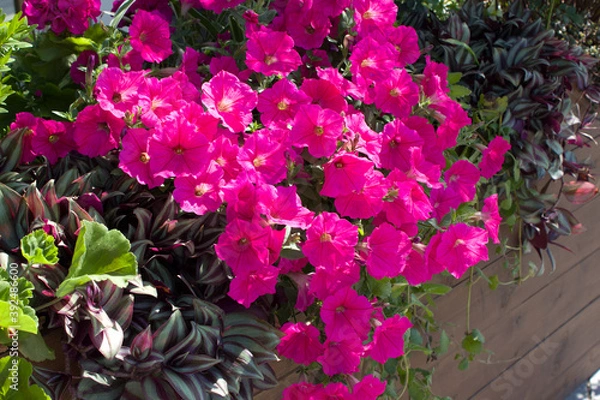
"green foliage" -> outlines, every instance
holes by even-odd
[[[58,249],[54,243],[54,238],[40,229],[38,229],[22,238],[21,241],[21,250],[22,254],[30,264],[47,264],[52,265],[58,263]]]
[[[38,319],[34,309],[28,304],[33,295],[33,285],[26,278],[12,276],[4,269],[0,269],[0,329],[16,328],[20,331],[32,333],[34,334],[38,332]]]
[[[0,382],[2,382],[0,389],[0,398],[7,400],[51,400],[50,396],[38,385],[30,385],[29,380],[32,373],[32,365],[27,361],[21,358],[7,356],[0,359]],[[13,381],[10,377],[14,377],[13,368],[16,372],[17,379]]]
[[[19,11],[10,21],[5,21],[6,17],[4,12],[0,10],[0,102],[0,106],[6,105],[6,100],[14,91],[11,86],[6,84],[5,74],[11,70],[9,64],[14,61],[12,52],[22,49],[33,46],[26,40],[34,28],[29,26],[25,17],[24,19]],[[6,108],[0,107],[0,113],[7,113]]]
[[[77,288],[91,281],[98,281],[109,280],[119,287],[126,287],[129,281],[137,276],[137,264],[135,256],[130,250],[131,245],[121,232],[114,230],[109,230],[102,224],[95,222],[83,221],[75,247],[72,261],[67,278],[58,286],[57,297],[63,297]]]

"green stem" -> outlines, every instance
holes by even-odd
[[[63,299],[61,298],[55,298],[55,299],[47,303],[43,304],[40,306],[35,308],[36,313],[37,312],[41,310],[45,309],[61,301]]]
[[[467,283],[468,287],[467,307],[466,312],[466,316],[467,334],[470,334],[471,330],[470,329],[470,316],[471,300],[473,281],[473,268],[470,268],[469,282]]]
[[[402,359],[403,368],[406,376],[402,391],[398,397],[398,399],[401,399],[406,392],[408,387],[408,383],[410,375],[410,366],[407,360],[407,356],[405,355]]]

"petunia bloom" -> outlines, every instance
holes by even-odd
[[[207,131],[216,131],[216,120],[206,113],[203,118],[194,125],[180,113],[176,111],[165,118],[161,124],[155,128],[155,132],[150,139],[149,146],[149,154],[151,158],[151,170],[156,176],[167,178],[178,176],[187,176],[200,174],[207,169],[209,159],[206,155],[209,149],[209,143],[207,137],[200,132]]]
[[[212,212],[217,211],[223,202],[222,193],[220,189],[224,182],[222,169],[215,162],[207,170],[197,175],[187,176],[176,176],[174,182],[173,198],[180,204],[182,210],[188,212],[192,212],[198,215],[203,215],[208,212]]]
[[[158,186],[165,180],[156,176],[150,172],[150,157],[148,153],[148,144],[152,132],[142,128],[128,129],[122,140],[122,149],[119,153],[119,167],[127,174],[137,179],[139,183],[144,184],[151,188]]]
[[[361,158],[349,153],[345,153],[335,156],[323,166],[325,182],[320,192],[321,195],[335,198],[341,195],[347,195],[362,188],[366,181],[368,172],[373,169],[373,163],[365,158]]]
[[[282,355],[292,360],[298,364],[308,365],[316,360],[323,352],[323,346],[319,339],[320,334],[319,330],[312,325],[302,322],[297,323],[287,322],[282,326],[281,330],[284,335],[277,347],[277,351]]]
[[[409,319],[396,314],[392,317],[384,320],[381,325],[376,328],[373,336],[373,340],[368,346],[369,356],[379,363],[384,364],[388,359],[400,357],[404,354],[404,343],[403,336],[406,331],[413,326]]]
[[[492,240],[496,244],[500,243],[499,236],[499,230],[501,222],[501,217],[499,213],[498,206],[498,194],[494,194],[484,199],[484,205],[481,211],[481,218],[487,231]]]
[[[369,252],[366,261],[367,272],[376,279],[381,279],[386,277],[393,278],[401,274],[406,264],[406,260],[408,253],[411,249],[412,245],[406,233],[397,230],[388,223],[384,223],[374,229],[372,233],[367,240]]]
[[[325,330],[328,340],[338,340],[354,336],[362,340],[366,339],[371,329],[370,320],[373,313],[373,307],[369,301],[365,296],[360,295],[350,287],[346,287],[325,298],[320,313],[321,318],[325,324]]]
[[[350,374],[358,371],[361,359],[364,353],[364,347],[361,342],[357,337],[348,337],[341,340],[327,340],[324,344],[325,349],[323,353],[317,360],[322,366],[323,372],[327,375],[332,376],[338,374]]]
[[[443,262],[450,273],[457,279],[461,277],[468,268],[473,266],[479,262],[488,260],[488,250],[486,246],[488,241],[488,233],[483,229],[476,227],[470,226],[464,223],[457,223],[448,227],[447,231],[443,232],[436,250],[435,257],[438,262]]]
[[[511,147],[510,143],[502,137],[498,136],[491,140],[486,149],[482,151],[482,158],[478,166],[481,171],[481,174],[484,178],[489,179],[493,177],[497,172],[501,170],[505,154]]]
[[[82,154],[92,157],[106,155],[109,151],[118,147],[120,140],[122,131],[125,127],[125,122],[120,118],[115,117],[112,113],[104,110],[97,104],[85,107],[78,115],[74,125],[74,137],[78,151]]]
[[[303,253],[314,266],[332,266],[345,263],[351,261],[354,257],[354,247],[358,241],[358,228],[346,220],[338,218],[337,214],[327,212],[323,212],[314,219],[311,225],[306,232],[307,239],[302,248]]]
[[[240,81],[238,77],[226,71],[221,71],[209,81],[203,84],[202,89],[202,101],[211,115],[221,119],[224,126],[234,133],[243,132],[252,120],[252,111],[255,107],[257,103],[257,94],[246,84]]]
[[[295,117],[291,134],[293,144],[299,147],[307,147],[310,154],[315,157],[326,157],[330,156],[335,152],[337,145],[337,139],[341,136],[343,128],[343,118],[337,113],[328,109],[323,109],[317,105],[306,105],[301,107]]]
[[[167,58],[172,53],[169,26],[169,23],[157,12],[149,12],[140,9],[134,16],[130,28],[130,42],[133,49],[139,52],[144,60],[150,62],[160,62]]]
[[[253,71],[267,75],[265,76],[278,75],[284,76],[297,69],[301,62],[299,54],[294,48],[294,41],[287,33],[275,31],[265,28],[259,31],[249,35],[247,44],[246,61],[246,65]]]
[[[257,223],[253,222],[249,222],[236,218],[229,222],[223,234],[220,235],[217,243],[215,249],[217,256],[226,262],[236,275],[242,273],[243,270],[256,270],[268,265],[269,257],[269,249],[268,251],[270,232],[270,228],[261,226]]]

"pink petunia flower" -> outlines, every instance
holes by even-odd
[[[336,84],[325,79],[305,79],[302,84],[301,90],[312,99],[312,103],[339,113],[346,112],[348,108],[348,104],[344,98],[340,89]]]
[[[216,121],[209,115],[205,114],[201,122],[204,126],[193,125],[180,113],[176,111],[165,118],[161,124],[155,128],[155,132],[150,139],[149,146],[150,163],[151,171],[157,176],[165,178],[181,176],[197,175],[205,171],[209,161],[207,155],[209,148],[209,143],[207,137],[201,133],[203,130],[210,131],[216,130]]]
[[[138,10],[134,16],[130,28],[130,42],[133,49],[139,52],[144,60],[150,62],[161,62],[172,54],[169,26],[168,21],[163,18],[158,12],[148,12],[144,10]]]
[[[147,89],[149,101],[146,106],[142,111],[141,119],[145,126],[152,128],[157,126],[160,122],[163,119],[173,111],[182,107],[185,103],[182,99],[182,93],[179,82],[171,77],[165,78],[160,80],[156,78],[145,78],[145,85]]]
[[[393,278],[401,274],[405,266],[408,253],[412,248],[412,244],[408,237],[404,232],[397,230],[388,223],[384,223],[373,230],[367,240],[367,244],[369,251],[366,261],[367,272],[376,279]]]
[[[148,143],[153,132],[142,128],[136,128],[132,129],[128,129],[122,140],[122,149],[119,153],[119,167],[127,174],[137,179],[139,183],[144,184],[151,188],[161,185],[165,179],[156,176],[150,172],[150,157],[148,153]]]
[[[386,214],[388,220],[398,227],[400,227],[404,224],[422,221],[429,219],[433,209],[429,199],[421,186],[413,179],[407,178],[401,171],[394,169],[387,177],[390,187],[388,190],[387,200],[384,204],[383,208]]]
[[[412,81],[412,77],[403,69],[393,69],[388,78],[377,83],[375,87],[375,105],[384,112],[393,114],[397,118],[403,118],[409,116],[412,110],[412,107],[417,105],[419,101],[420,90],[417,84]]]
[[[121,133],[125,127],[125,122],[120,118],[115,117],[113,114],[104,110],[97,104],[85,107],[78,115],[74,125],[74,138],[79,152],[90,157],[106,155],[112,149],[118,148],[120,141]]]
[[[411,154],[410,149],[416,147],[423,147],[424,141],[422,137],[414,130],[407,127],[400,119],[396,119],[385,125],[383,133],[382,148],[380,155],[381,164],[384,168],[391,169],[397,168],[404,172],[408,171],[411,167]]]
[[[257,108],[261,115],[261,122],[266,126],[276,125],[284,126],[293,120],[301,105],[309,104],[311,100],[306,94],[298,89],[293,83],[286,79],[281,79],[275,83],[272,87],[261,92],[258,96],[258,101]]]
[[[297,186],[278,186],[276,189],[276,194],[273,198],[272,202],[266,207],[267,213],[266,217],[270,224],[279,224],[302,229],[306,229],[310,224],[314,217],[314,213],[306,208],[302,206],[301,200],[297,193]]]
[[[218,210],[223,202],[222,194],[220,188],[224,183],[223,178],[223,171],[216,163],[212,163],[208,170],[196,175],[184,177],[182,176],[177,176],[174,181],[174,185],[173,198],[180,204],[182,211],[191,212],[200,215]]]
[[[299,54],[294,48],[294,41],[287,33],[275,31],[265,28],[259,31],[249,35],[247,44],[246,63],[249,69],[267,76],[276,75],[284,76],[297,69],[301,62]]]
[[[291,385],[285,388],[282,394],[282,400],[314,400],[317,398],[315,396],[323,390],[323,384],[314,384],[307,382],[300,382]]]
[[[239,152],[237,158],[239,165],[252,176],[258,178],[268,184],[276,184],[282,181],[286,177],[287,171],[286,160],[284,154],[284,149],[279,141],[273,140],[273,136],[267,128],[263,130],[257,131],[248,137]]]
[[[325,181],[320,193],[321,195],[335,198],[342,195],[347,195],[355,191],[361,190],[366,181],[369,171],[373,170],[373,163],[368,160],[349,153],[342,153],[334,157],[328,162],[323,167]]]
[[[407,26],[390,27],[385,31],[388,41],[394,45],[399,55],[398,59],[397,59],[399,67],[403,67],[408,64],[412,64],[418,60],[420,56],[420,52],[417,33],[413,27]]]
[[[323,267],[315,267],[315,272],[312,276],[309,285],[309,292],[319,299],[323,300],[331,295],[331,294],[352,286],[360,280],[360,267],[354,260],[347,263]]]
[[[502,165],[504,161],[504,157],[506,152],[511,149],[510,143],[502,137],[498,136],[491,140],[486,149],[482,151],[482,158],[478,166],[481,171],[481,176],[487,179],[491,178],[502,169]]]
[[[259,297],[266,294],[274,294],[279,271],[278,268],[271,266],[264,266],[254,269],[250,269],[246,268],[239,271],[233,279],[230,284],[228,295],[233,299],[247,308]]]
[[[255,222],[250,222],[235,218],[228,223],[224,232],[219,237],[215,250],[218,257],[224,260],[236,275],[241,274],[243,271],[256,270],[269,265],[269,251],[270,227],[264,227]]]
[[[347,127],[346,137],[348,141],[354,143],[354,149],[360,153],[365,155],[374,163],[375,167],[381,168],[381,164],[379,154],[381,153],[382,143],[382,135],[374,131],[366,124],[364,114],[358,112],[353,114],[346,116],[346,129]]]
[[[224,173],[224,178],[225,182],[229,182],[237,177],[241,170],[241,166],[237,163],[237,157],[240,147],[233,143],[232,140],[224,136],[219,136],[211,143],[214,147],[212,153],[212,158],[222,169]]]
[[[360,295],[350,287],[346,287],[325,298],[320,313],[321,318],[325,324],[325,330],[328,340],[333,341],[355,336],[361,340],[365,340],[371,329],[370,320],[373,313],[373,307],[369,301],[365,296]]]
[[[501,222],[501,217],[499,213],[498,206],[498,194],[494,194],[484,199],[484,205],[481,211],[481,218],[489,235],[492,239],[495,244],[500,243],[499,236],[499,230]]]
[[[38,124],[41,119],[28,112],[21,112],[16,114],[15,120],[10,126],[11,131],[23,128],[25,129],[22,140],[22,151],[21,162],[26,163],[33,161],[36,157],[36,153],[33,151],[32,144],[32,140],[36,133]]]
[[[406,331],[413,326],[409,319],[396,314],[393,317],[385,319],[381,325],[376,328],[373,336],[373,340],[368,346],[368,350],[369,356],[379,363],[384,364],[389,358],[398,358],[404,354],[404,342],[403,337]]]
[[[385,392],[386,388],[386,383],[380,380],[372,375],[368,375],[363,377],[361,381],[355,384],[349,397],[348,396],[348,400],[376,400]]]
[[[315,157],[329,157],[335,152],[337,145],[337,139],[341,136],[343,128],[343,118],[337,113],[328,109],[323,109],[317,105],[306,105],[301,107],[295,117],[291,134],[293,144],[299,147],[307,146],[310,154]]]
[[[72,123],[40,119],[36,128],[35,134],[31,140],[32,151],[37,155],[41,155],[45,156],[50,164],[55,164],[59,158],[65,157],[70,151],[75,150],[76,146],[73,137]]]
[[[413,245],[413,247],[407,254],[405,266],[401,273],[412,287],[428,281],[431,280],[432,276],[422,250],[418,250],[418,245]]]
[[[366,219],[376,216],[382,209],[384,204],[383,199],[387,192],[385,185],[385,180],[382,173],[376,170],[372,170],[365,175],[366,180],[362,188],[352,191],[348,194],[337,196],[334,203],[336,209],[341,216],[346,216],[352,218],[357,218]]]
[[[331,24],[330,20],[327,15],[321,12],[318,7],[319,2],[314,1],[306,2],[299,2],[293,1],[288,4],[285,10],[284,16],[286,29],[294,40],[295,45],[304,49],[315,49],[321,47],[324,40],[330,32]],[[298,7],[298,3],[305,3]]]
[[[281,330],[284,335],[277,347],[277,351],[282,355],[292,360],[298,364],[308,365],[316,360],[322,354],[324,349],[322,344],[319,339],[320,334],[319,330],[312,325],[302,322],[297,323],[287,322],[282,326]]]
[[[306,232],[307,239],[302,247],[302,251],[312,265],[317,266],[333,266],[350,262],[354,257],[354,247],[358,241],[358,228],[346,220],[339,218],[336,213],[323,212],[314,219],[311,225]]]
[[[364,353],[364,348],[360,340],[357,337],[352,336],[337,340],[327,340],[324,344],[324,353],[316,360],[322,365],[323,371],[326,375],[332,376],[338,374],[351,374],[358,371],[361,359]]]
[[[218,14],[222,13],[226,9],[234,8],[245,1],[243,0],[198,0],[202,8],[210,10]]]
[[[488,241],[488,235],[485,229],[471,226],[464,223],[457,223],[448,227],[447,231],[442,233],[437,246],[435,254],[435,259],[446,266],[447,270],[457,279],[461,277],[468,268],[473,266],[479,262],[488,260],[488,251],[486,246]]]
[[[460,197],[463,202],[471,201],[475,197],[476,185],[480,178],[480,173],[477,167],[467,160],[457,160],[444,174],[444,178],[447,183],[448,188],[455,191]]]
[[[118,118],[123,118],[126,113],[134,113],[134,108],[139,105],[143,108],[149,100],[147,93],[143,90],[144,76],[144,72],[124,72],[119,68],[110,67],[103,70],[98,77],[95,88],[96,99],[101,108],[111,113]]]
[[[354,16],[356,24],[356,29],[360,36],[365,37],[372,32],[384,32],[392,27],[395,21],[397,12],[397,7],[393,0],[355,0],[353,4],[355,9],[354,12]]]
[[[209,81],[203,84],[202,88],[203,92],[202,97],[202,101],[211,115],[221,119],[224,126],[234,133],[244,131],[252,120],[252,111],[257,104],[257,94],[246,84],[242,82],[234,75],[225,71],[221,71]]]
[[[396,64],[397,53],[394,47],[388,42],[382,43],[369,36],[367,36],[357,42],[349,58],[351,63],[350,70],[353,76],[353,82],[365,89],[375,82],[379,82],[388,78]]]

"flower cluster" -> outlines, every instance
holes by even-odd
[[[275,293],[284,276],[295,284],[297,311],[318,310],[315,314],[307,314],[309,322],[285,323],[279,353],[303,365],[318,365],[327,376],[357,373],[361,360],[369,358],[380,364],[404,354],[403,335],[413,325],[407,317],[391,313],[382,301],[356,286],[366,274],[374,279],[399,279],[418,286],[445,270],[459,279],[469,267],[488,259],[487,244],[490,238],[497,242],[499,221],[497,196],[488,197],[476,223],[456,219],[451,211],[477,200],[477,182],[496,173],[509,146],[502,138],[489,144],[477,165],[467,159],[452,159],[448,168],[447,154],[456,146],[459,132],[471,122],[463,108],[449,96],[448,67],[429,60],[422,76],[412,76],[405,67],[421,56],[414,29],[393,26],[397,8],[393,1],[350,0],[273,2],[276,17],[269,24],[262,24],[253,10],[245,10],[245,59],[238,61],[226,46],[214,53],[191,47],[177,49],[181,62],[174,68],[152,74],[152,63],[162,62],[174,52],[170,42],[169,14],[147,7],[133,14],[128,39],[119,55],[111,55],[101,65],[93,88],[94,102],[81,109],[72,123],[42,119],[21,112],[12,127],[26,129],[23,163],[43,154],[51,164],[73,151],[92,157],[118,152],[120,168],[146,186],[170,189],[183,211],[200,215],[217,211],[226,215],[227,224],[213,249],[232,271],[228,296],[248,308],[261,296]],[[385,383],[368,375],[350,389],[339,382],[327,385],[297,384],[288,389],[283,398],[375,398],[385,390]],[[354,14],[354,22],[344,33],[339,49],[328,52],[326,42],[337,35],[342,14]],[[218,13],[240,2],[182,1],[182,9],[204,8]],[[45,21],[37,1],[30,1],[25,9],[30,16]],[[342,56],[339,69],[331,63]]]
[[[53,32],[57,34],[67,31],[77,35],[83,34],[88,28],[90,19],[95,21],[100,14],[101,0],[28,0],[23,3],[23,11],[27,16],[30,23],[38,25],[38,29],[44,29],[45,25],[50,25]]]

